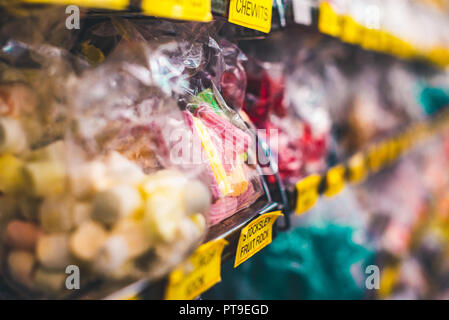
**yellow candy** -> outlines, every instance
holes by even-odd
[[[38,196],[49,196],[63,193],[66,189],[66,171],[62,163],[46,161],[40,162],[33,162],[26,164],[24,168],[25,186],[29,188],[29,192],[33,195]]]
[[[202,122],[198,119],[194,117],[194,124],[201,142],[201,144],[205,152],[215,178],[217,182],[221,192],[224,196],[228,195],[232,191],[232,187],[229,181],[219,155],[213,144],[213,143],[207,129]]]
[[[145,181],[141,184],[141,191],[146,199],[147,198],[150,197],[152,193],[157,192],[165,191],[166,192],[177,192],[182,190],[185,186],[187,182],[185,175],[178,171],[169,169],[165,169],[157,172],[146,177]]]
[[[173,193],[156,192],[146,200],[145,215],[145,220],[149,230],[162,240],[168,242],[175,240],[179,222],[183,217],[185,213],[184,210],[184,205],[182,197],[171,194]]]
[[[206,220],[202,214],[195,214],[190,217],[190,218],[195,225],[198,229],[201,234],[205,229],[206,227]]]
[[[232,172],[230,176],[230,180],[232,185],[232,191],[231,196],[238,196],[242,194],[247,190],[248,186],[248,181],[246,180],[245,173],[241,164],[237,163]]]
[[[21,190],[23,183],[23,177],[22,172],[23,164],[21,160],[17,158],[12,155],[5,154],[0,156],[0,191],[1,191],[7,194],[15,193]]]

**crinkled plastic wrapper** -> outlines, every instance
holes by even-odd
[[[172,139],[172,151],[177,163],[197,165],[202,169],[200,176],[207,184],[212,195],[212,203],[209,213],[208,224],[213,225],[248,207],[260,197],[263,193],[257,166],[256,140],[254,135],[240,117],[234,110],[240,108],[243,102],[246,78],[241,61],[244,58],[238,48],[224,40],[216,40],[212,35],[213,26],[195,23],[169,23],[162,21],[137,21],[132,23],[125,20],[116,20],[111,23],[105,23],[92,27],[92,35],[97,36],[107,36],[112,39],[123,38],[133,38],[148,45],[158,55],[153,55],[149,65],[152,76],[148,78],[146,74],[138,71],[138,78],[145,82],[153,82],[166,93],[179,101],[179,107],[183,110],[184,120],[190,130],[189,135],[181,135],[178,140]],[[133,32],[122,32],[122,30],[133,30]],[[121,29],[118,25],[127,26]]]
[[[280,63],[262,62],[256,59],[250,59],[251,63],[247,63],[248,79],[248,88],[244,106],[244,110],[258,128],[267,130],[267,134],[273,132],[277,132],[278,138],[273,140],[268,137],[272,151],[278,155],[278,165],[281,178],[287,185],[292,186],[302,177],[309,173],[316,172],[323,169],[326,165],[325,160],[330,148],[330,120],[321,95],[319,78],[302,77],[301,69],[291,70],[289,75]]]
[[[81,293],[88,293],[100,283],[104,286],[130,283],[142,279],[160,279],[187,257],[200,242],[209,225],[215,224],[249,206],[263,194],[255,157],[254,138],[242,120],[224,101],[219,92],[223,58],[221,48],[212,38],[202,36],[189,38],[183,28],[174,23],[175,37],[152,25],[134,25],[114,18],[113,22],[96,25],[73,56],[49,44],[31,45],[10,38],[10,49],[1,52],[6,61],[0,89],[0,139],[1,241],[2,273],[14,288],[23,293],[48,297],[75,297],[80,294],[66,289],[67,266],[76,266],[80,269]],[[14,57],[10,54],[20,49],[25,52],[24,61],[40,61],[32,67],[21,68],[11,62]],[[107,53],[95,46],[95,38],[107,35],[115,41]],[[91,52],[102,52],[101,59],[92,59]],[[54,65],[55,57],[61,62]]]
[[[213,198],[213,203],[209,212],[209,221],[211,225],[218,223],[250,205],[262,195],[262,189],[259,174],[256,169],[257,163],[254,138],[249,131],[245,129],[243,121],[231,110],[226,110],[214,99],[212,91],[206,90],[199,94],[196,101],[188,106],[184,114],[192,132],[192,149],[201,151],[198,153],[194,152],[191,154],[206,166],[203,175],[208,182]]]
[[[163,52],[154,50],[143,44],[127,41],[117,48],[117,53],[95,68],[88,68],[79,74],[67,69],[59,69],[53,64],[36,66],[33,70],[5,66],[0,91],[0,139],[1,241],[2,273],[12,286],[22,293],[47,297],[67,297],[74,293],[66,288],[67,266],[76,266],[80,269],[81,292],[87,293],[94,283],[129,283],[142,279],[156,279],[162,277],[189,255],[200,242],[206,230],[207,216],[211,203],[211,193],[201,178],[202,165],[177,163],[170,157],[170,149],[176,141],[170,141],[174,131],[188,136],[192,133],[174,98],[155,81],[162,76],[156,72],[163,70]],[[22,44],[23,49],[38,55],[34,47]],[[59,50],[49,46],[45,50]]]

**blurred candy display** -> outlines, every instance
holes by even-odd
[[[309,23],[290,25],[292,1],[278,1],[274,6],[280,16],[272,19],[271,35],[226,22],[217,1],[212,1],[213,20],[208,9],[186,16],[184,11],[150,11],[135,4],[91,10],[81,6],[78,27],[69,29],[65,7],[0,0],[0,298],[41,298],[107,298],[125,287],[144,282],[148,294],[153,284],[172,285],[173,281],[195,272],[191,259],[204,247],[221,241],[225,249],[198,260],[207,265],[217,253],[219,260],[215,267],[223,265],[223,283],[197,291],[207,299],[449,299],[449,238],[449,132],[448,13],[447,1],[309,1],[312,14]],[[240,244],[262,228],[269,228],[269,247],[253,249],[243,263],[236,263]],[[76,267],[82,274],[79,292],[67,289],[67,274]],[[375,291],[366,286],[366,269],[380,268],[380,279]],[[272,212],[283,217],[272,224],[261,222],[251,225]],[[302,1],[293,1],[293,8],[306,8]],[[417,21],[417,26],[403,23],[408,20]],[[235,269],[227,263],[235,258]],[[267,280],[267,274],[279,275]]]
[[[397,1],[393,0],[384,1],[374,0],[359,0],[355,1],[339,0],[319,0],[319,6],[320,10],[319,27],[322,32],[334,36],[339,37],[346,42],[359,45],[366,49],[389,53],[405,58],[426,58],[440,65],[447,66],[449,62],[449,40],[444,30],[448,27],[447,14],[448,5],[446,1],[404,0]],[[408,21],[417,21],[412,27]]]

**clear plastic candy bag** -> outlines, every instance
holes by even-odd
[[[26,47],[32,51],[43,48],[45,53],[57,53],[61,65],[37,64],[31,74],[10,63],[2,81],[0,110],[1,114],[0,169],[1,210],[0,214],[2,273],[19,292],[46,297],[67,297],[74,293],[65,288],[66,268],[71,265],[79,267],[81,274],[81,288],[88,292],[94,282],[113,288],[118,283],[124,285],[142,279],[152,280],[161,278],[190,254],[201,241],[208,227],[215,224],[249,206],[263,194],[255,159],[254,138],[238,114],[227,105],[217,89],[223,76],[223,53],[219,44],[206,33],[195,36],[181,24],[151,23],[132,24],[128,21],[113,18],[113,22],[98,25],[80,41],[79,52],[75,45],[75,57],[56,47]],[[96,47],[95,36],[112,36],[113,44],[108,52]],[[183,157],[196,151],[203,156],[199,162]],[[10,79],[25,79],[27,84],[23,87]],[[92,59],[91,52],[100,59]],[[12,58],[7,51],[4,56]]]
[[[195,169],[191,164],[174,164],[170,159],[171,135],[174,130],[182,130],[189,136],[190,130],[185,124],[184,117],[175,100],[154,79],[160,79],[158,66],[149,67],[144,61],[160,61],[165,52],[153,50],[144,44],[129,41],[123,42],[111,59],[78,75],[64,69],[64,78],[57,78],[53,68],[39,69],[40,81],[31,82],[29,90],[19,84],[2,86],[2,126],[0,187],[2,243],[2,272],[19,291],[51,297],[66,297],[72,293],[65,286],[67,266],[78,266],[81,274],[81,289],[99,281],[107,284],[117,282],[124,284],[143,279],[156,279],[165,275],[197,246],[206,230],[206,214],[210,207],[211,195],[206,185],[198,178],[202,168]],[[31,125],[21,125],[28,117],[47,120]],[[48,103],[47,108],[33,108],[35,99],[38,105]],[[48,110],[52,111],[50,120],[46,118]],[[40,135],[32,130],[37,125]],[[28,136],[37,140],[30,144]],[[14,70],[17,75],[23,74],[21,70]],[[149,60],[138,60],[144,56]]]
[[[201,146],[195,150],[201,150],[203,164],[206,168],[205,174],[213,197],[213,203],[209,212],[209,220],[211,225],[216,224],[249,206],[262,195],[262,188],[257,167],[255,144],[255,139],[235,112],[219,104],[210,90],[205,90],[198,95],[193,103],[189,104],[185,113],[186,119],[192,131],[192,145]]]
[[[280,63],[266,62],[247,64],[248,76],[248,88],[245,101],[244,110],[258,128],[265,129],[269,132],[278,132],[277,145],[270,145],[271,149],[278,157],[279,172],[281,177],[288,185],[292,185],[309,172],[315,172],[325,165],[325,157],[328,151],[330,130],[330,122],[326,111],[322,105],[310,100],[311,85],[301,79],[302,72],[287,74]]]
[[[257,166],[256,139],[235,110],[241,108],[246,80],[242,64],[244,57],[235,45],[214,37],[212,25],[207,27],[193,23],[182,23],[168,24],[168,33],[163,21],[159,23],[141,22],[133,25],[148,45],[161,53],[160,58],[152,59],[165,68],[160,68],[162,77],[153,77],[151,81],[157,82],[160,87],[169,89],[169,95],[178,99],[178,104],[183,111],[185,122],[191,130],[185,149],[187,157],[183,163],[201,164],[201,177],[207,183],[212,194],[212,203],[209,213],[209,224],[214,225],[248,207],[263,195],[263,191]]]

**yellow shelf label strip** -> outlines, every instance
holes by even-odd
[[[254,220],[242,229],[239,240],[235,257],[234,269],[235,268],[261,250],[272,242],[272,227],[277,218],[283,214],[279,211],[264,214]]]
[[[175,19],[197,21],[204,22],[208,22],[212,20],[211,5],[211,0],[164,0],[160,1],[156,0],[142,0],[142,10],[145,14],[168,18]]]
[[[184,264],[173,271],[169,277],[169,283],[166,291],[165,300],[192,300],[210,288],[221,280],[221,257],[223,249],[228,243],[223,239],[208,242],[199,247],[195,252]]]
[[[297,196],[296,209],[296,214],[301,215],[315,206],[320,197],[320,192],[319,188],[324,178],[323,194],[328,197],[334,196],[340,193],[344,188],[347,183],[356,184],[363,182],[371,175],[394,163],[406,152],[425,139],[440,133],[449,127],[449,110],[436,118],[427,122],[419,123],[412,126],[403,132],[371,146],[364,152],[360,152],[351,157],[346,163],[339,164],[327,170],[326,174],[312,174],[298,181],[296,185]]]
[[[229,16],[228,18],[229,22],[266,33],[269,33],[271,29],[272,9],[272,0],[230,0],[229,11]]]
[[[211,4],[211,0],[164,0],[160,1],[152,0],[142,0],[141,7],[143,14],[172,19],[207,22],[212,21]],[[22,0],[23,2],[39,4],[75,5],[91,8],[119,10],[124,10],[128,8],[130,4],[130,0]]]
[[[85,7],[118,10],[122,10],[126,9],[129,5],[129,0],[23,0],[24,2],[31,3],[49,4],[66,5],[77,5]]]

